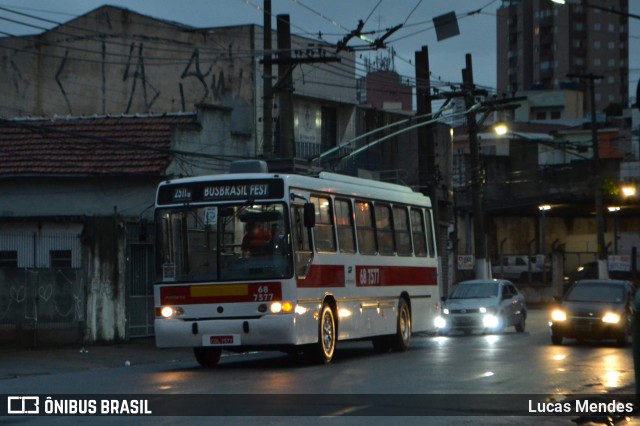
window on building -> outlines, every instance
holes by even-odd
[[[545,120],[546,118],[546,112],[544,111],[539,111],[535,113],[536,119],[537,120]]]
[[[72,254],[71,250],[50,250],[49,255],[50,253],[50,266],[53,268],[72,268]]]
[[[559,111],[552,111],[551,114],[551,119],[560,119],[561,117],[561,112]]]
[[[599,23],[595,23],[594,26],[594,30],[596,31],[600,31],[601,28],[601,24]]]
[[[601,64],[601,59],[599,58],[595,58],[594,61],[594,66],[600,66]]]
[[[599,49],[601,46],[601,42],[599,40],[595,40],[597,41],[594,41],[594,47],[595,49]]]
[[[17,267],[17,251],[9,250],[2,250],[4,251],[0,251],[0,267]]]

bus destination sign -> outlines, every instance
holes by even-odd
[[[161,186],[158,195],[158,205],[169,204],[215,201],[244,200],[270,199],[281,198],[284,194],[284,187],[282,179],[260,179],[256,180],[243,180],[207,181],[179,184],[172,184]]]

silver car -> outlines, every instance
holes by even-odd
[[[443,297],[441,315],[436,318],[435,325],[440,335],[446,335],[458,329],[466,334],[476,331],[493,333],[500,332],[506,327],[514,325],[516,332],[524,332],[527,314],[524,297],[511,281],[500,279],[475,279],[477,280],[462,281],[455,287],[448,298]]]

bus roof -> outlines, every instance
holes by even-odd
[[[159,188],[167,185],[176,186],[210,182],[282,179],[287,187],[308,191],[329,192],[335,194],[339,194],[408,203],[417,203],[427,206],[431,205],[430,200],[420,192],[413,191],[410,187],[402,185],[327,172],[321,172],[316,176],[306,176],[293,174],[271,173],[231,173],[182,178],[164,181],[160,184]]]

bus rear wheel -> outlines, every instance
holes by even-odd
[[[212,368],[216,366],[220,360],[222,349],[220,348],[194,347],[193,349],[196,360],[201,367],[208,368]]]
[[[331,362],[335,351],[336,339],[336,324],[334,314],[332,309],[326,302],[322,307],[319,324],[317,353],[318,353],[320,362],[327,364]]]
[[[392,349],[398,352],[404,352],[409,348],[411,337],[411,315],[409,307],[405,299],[404,298],[400,298],[398,306],[397,325],[397,330],[393,340]]]

